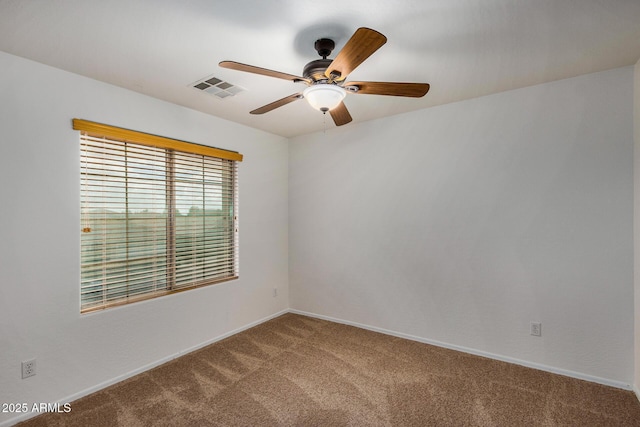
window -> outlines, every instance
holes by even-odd
[[[73,128],[81,131],[81,312],[87,312],[168,294],[233,279],[238,278],[237,195],[237,162],[243,159],[239,153],[198,145],[86,121],[74,119]]]

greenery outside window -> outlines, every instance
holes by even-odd
[[[81,131],[81,312],[87,312],[155,297],[238,278],[238,212],[237,163],[243,156],[237,153],[81,120],[74,119],[73,128]]]

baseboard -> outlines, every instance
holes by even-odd
[[[71,402],[139,374],[154,368],[172,360],[224,339],[289,312],[290,310],[286,309],[269,316],[268,316],[201,343],[197,345],[178,352],[174,354],[163,358],[151,363],[93,386],[55,402],[61,405],[65,403]],[[25,413],[0,423],[0,427],[8,427],[41,414],[34,411],[34,413]]]
[[[635,393],[635,394],[639,401],[640,401],[640,390],[637,385],[634,385],[633,390]]]
[[[397,337],[432,345],[492,359],[506,362],[565,376],[627,390],[634,390],[634,387],[630,384],[589,375],[578,372],[563,369],[518,359],[465,347],[420,337],[354,322],[294,309],[290,309],[289,312],[352,326]],[[635,388],[636,395],[640,398],[640,392]]]

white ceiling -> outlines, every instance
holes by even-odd
[[[640,0],[345,0],[338,2],[295,0],[0,0],[0,50],[286,137],[312,132],[335,126],[329,115],[325,117],[300,100],[260,116],[248,114],[251,110],[304,89],[304,85],[217,67],[221,60],[231,60],[300,76],[305,63],[319,58],[312,45],[320,37],[333,38],[337,45],[331,59],[359,26],[372,28],[386,35],[389,42],[351,73],[349,80],[429,82],[432,90],[421,99],[349,94],[345,102],[355,123],[367,120],[583,74],[634,64],[640,57]],[[190,84],[211,75],[247,89],[235,97],[219,99],[191,88]]]

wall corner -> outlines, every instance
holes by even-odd
[[[634,67],[633,90],[633,106],[634,168],[634,216],[634,281],[634,388],[637,397],[640,401],[640,58]]]

